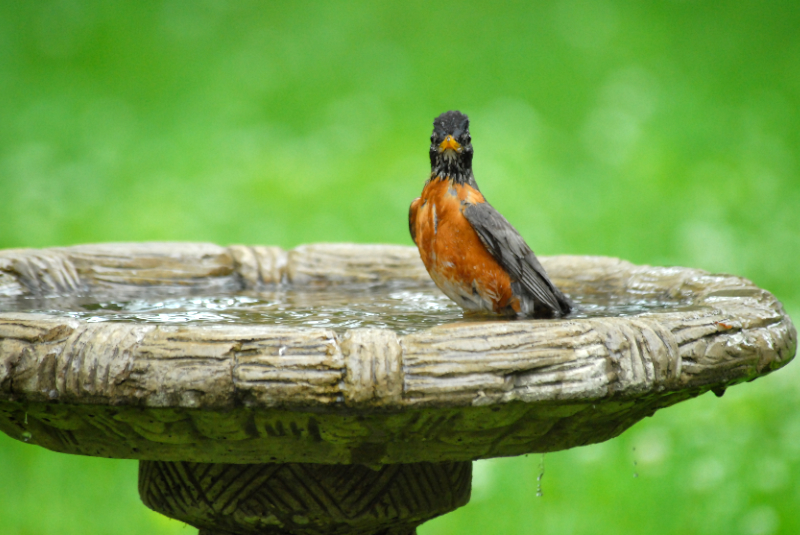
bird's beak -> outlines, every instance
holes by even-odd
[[[448,135],[443,142],[440,143],[439,147],[442,152],[447,149],[451,149],[457,152],[460,152],[461,146],[453,137],[452,135]]]

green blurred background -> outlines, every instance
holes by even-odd
[[[0,248],[54,246],[103,241],[187,240],[291,246],[318,241],[410,243],[406,220],[408,204],[418,195],[428,172],[427,145],[433,116],[457,107],[471,116],[476,176],[486,196],[522,233],[539,254],[611,255],[642,263],[689,266],[744,275],[777,295],[796,319],[800,317],[800,285],[795,274],[800,246],[800,127],[800,12],[795,1],[749,2],[566,0],[555,2],[418,2],[92,1],[0,2]],[[546,455],[542,497],[535,496],[541,455],[477,462],[472,504],[422,527],[419,534],[800,534],[800,397],[795,364],[768,378],[732,389],[721,400],[707,395],[662,412],[609,443]],[[0,435],[0,534],[192,534],[196,530],[148,511],[137,499],[135,462],[72,457],[25,445]]]

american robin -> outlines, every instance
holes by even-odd
[[[430,148],[431,173],[420,196],[412,202],[409,214],[410,233],[419,250],[423,262],[436,285],[449,297],[467,311],[485,311],[508,316],[560,317],[570,312],[573,304],[550,280],[531,249],[513,226],[493,207],[487,202],[479,190],[472,169],[473,148],[471,142],[468,117],[458,111],[448,111],[435,119]]]

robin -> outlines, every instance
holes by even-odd
[[[448,296],[467,311],[486,311],[508,316],[561,317],[571,312],[572,303],[550,280],[531,249],[517,231],[481,194],[472,171],[473,148],[471,142],[468,117],[458,111],[448,111],[435,119],[430,148],[431,173],[420,196],[412,202],[409,214],[410,233],[419,250],[423,262],[434,282]]]

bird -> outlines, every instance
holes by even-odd
[[[441,291],[468,312],[479,312],[511,317],[558,318],[567,315],[575,306],[553,283],[531,249],[516,229],[488,202],[480,191],[472,169],[473,151],[467,115],[455,110],[440,114],[434,121],[430,149],[431,172],[419,197],[412,201],[409,212],[409,230],[429,274]]]

